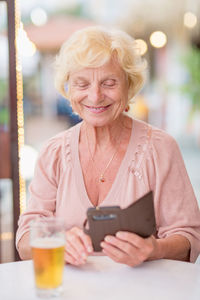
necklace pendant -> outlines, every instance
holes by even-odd
[[[105,180],[102,174],[99,179],[99,181],[103,183],[104,181],[105,183]]]

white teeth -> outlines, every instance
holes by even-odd
[[[107,106],[103,107],[87,107],[91,109],[100,110],[106,108]]]
[[[86,105],[87,109],[91,111],[92,113],[92,111],[95,112],[95,111],[100,113],[106,111],[104,110],[108,110],[107,109],[110,105],[103,106],[99,107],[95,107],[89,106]]]

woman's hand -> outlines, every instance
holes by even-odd
[[[161,258],[161,254],[159,245],[155,237],[151,236],[145,239],[133,233],[127,232],[119,232],[114,236],[106,236],[104,240],[101,244],[104,253],[112,259],[117,262],[126,264],[133,267],[138,265],[147,260],[156,259]]]
[[[85,263],[89,254],[93,252],[92,241],[91,243],[91,238],[83,232],[83,230],[77,227],[72,228],[66,232],[66,238],[65,255],[65,259],[66,263],[72,264],[75,265],[81,265]]]

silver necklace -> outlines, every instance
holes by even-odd
[[[122,133],[123,130],[122,129],[120,136],[119,141],[118,139],[117,147],[112,156],[108,162],[105,168],[102,172],[99,172],[99,170],[97,170],[100,174],[99,178],[99,182],[104,183],[106,181],[104,175],[117,153],[120,145]],[[86,128],[86,136],[88,148],[90,155],[92,161],[96,169],[97,169],[96,165],[95,164],[94,158],[91,152],[90,145],[89,147],[89,142],[87,130],[87,126]]]

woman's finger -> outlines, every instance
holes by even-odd
[[[90,236],[84,233],[83,230],[80,230],[78,234],[79,236],[79,237],[83,243],[85,248],[86,252],[89,254],[93,252],[93,247],[92,242]]]
[[[65,252],[64,258],[66,263],[78,266],[79,265],[81,265],[85,263],[85,261],[83,262],[79,262],[81,261],[77,260],[66,251]]]
[[[137,252],[138,250],[136,247],[125,240],[122,240],[117,238],[113,236],[106,236],[105,238],[105,242],[106,242],[114,246],[119,249],[123,252],[129,255],[134,255],[134,252]]]
[[[104,253],[116,262],[125,264],[132,267],[136,266],[142,263],[142,261],[139,257],[138,255],[129,255],[120,249],[112,245],[105,242],[102,242],[103,253]]]
[[[65,248],[66,252],[67,252],[76,260],[78,261],[82,259],[82,258],[80,254],[77,250],[73,245],[74,244],[71,244],[67,239]]]
[[[88,255],[85,249],[83,242],[80,240],[79,236],[75,235],[76,234],[69,232],[71,233],[67,234],[66,243],[66,248],[76,260],[86,260],[86,259]]]
[[[122,231],[120,231],[116,233],[116,237],[124,241],[128,241],[130,243],[134,246],[140,249],[141,248],[143,248],[146,242],[146,239],[145,239],[134,233]]]
[[[90,237],[85,234],[82,229],[81,229],[77,227],[73,227],[73,228],[69,230],[66,234],[66,249],[75,260],[80,264],[81,264],[85,263],[88,255],[90,253],[93,251]]]
[[[156,247],[156,245],[155,238],[152,236],[148,238],[144,239],[134,234],[127,232],[122,232],[122,234],[117,234],[115,238],[115,236],[106,236],[104,240],[105,241],[101,243],[102,249],[103,247],[103,252],[113,259],[118,262],[124,263],[131,266],[135,266],[150,258],[155,251]]]
[[[117,248],[111,244],[105,242],[101,242],[102,251],[112,259],[117,262],[125,263],[125,262],[127,258],[127,254],[120,249]]]
[[[74,257],[69,254],[69,253],[65,251],[64,256],[65,262],[69,264],[76,265],[76,261]]]
[[[146,260],[150,258],[155,256],[158,251],[158,245],[157,241],[153,235],[147,238],[143,238],[133,233],[127,232],[118,232],[115,236],[124,241],[127,241],[132,245],[139,251],[137,252],[140,258],[144,257],[143,258],[143,260]]]

